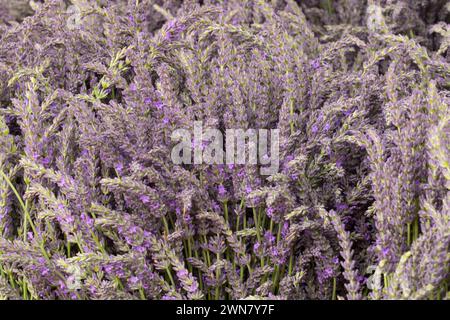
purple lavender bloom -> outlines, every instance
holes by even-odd
[[[318,59],[316,59],[311,62],[311,66],[314,70],[318,70],[321,66],[320,60]]]
[[[218,192],[220,196],[224,196],[226,194],[226,190],[224,186],[222,185],[221,184],[218,188]]]
[[[149,204],[151,201],[149,196],[145,195],[141,195],[139,198],[141,202],[145,204]]]
[[[266,241],[269,245],[273,244],[275,241],[275,237],[270,231],[266,231],[264,235],[264,237]]]
[[[268,207],[266,211],[268,217],[271,218],[273,217],[275,211],[273,207]]]
[[[106,300],[137,299],[275,299],[448,299],[449,146],[449,7],[446,1],[155,1],[90,1],[65,9],[64,1],[3,0],[0,9],[0,299]],[[258,133],[256,163],[233,163],[237,153],[253,160],[248,144],[252,130]],[[188,137],[201,121],[203,128],[216,129],[214,139]],[[222,147],[225,155],[218,165],[206,163],[208,153],[219,155]],[[203,163],[188,163],[196,143],[202,154]],[[270,175],[262,174],[268,163],[278,168]],[[269,130],[267,151],[260,135]],[[184,157],[181,163],[173,158],[176,150]],[[245,151],[237,148],[239,140],[246,142]],[[222,136],[224,145],[216,146]]]

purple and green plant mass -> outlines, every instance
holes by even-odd
[[[187,300],[264,299],[316,300],[449,299],[450,185],[450,1],[444,0],[64,0],[0,0],[0,298],[14,300],[95,300],[102,299]],[[181,129],[193,132],[196,121],[226,137],[228,129],[277,131],[278,141],[278,171],[262,175],[262,161],[247,163],[199,163],[188,161],[174,163],[171,156],[176,144],[171,134]],[[202,140],[192,148],[202,152],[210,146]]]

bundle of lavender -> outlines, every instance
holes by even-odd
[[[444,0],[322,0],[226,0],[97,0],[0,1],[0,298],[9,299],[402,299],[449,299],[450,190],[450,3]]]

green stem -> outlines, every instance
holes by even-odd
[[[277,243],[278,245],[281,239],[282,228],[282,224],[280,223],[279,222],[278,227],[277,239]]]
[[[414,231],[413,229],[414,235],[414,240],[417,240],[419,237],[419,217],[415,217],[417,218],[414,221]]]
[[[30,214],[27,207],[23,201],[22,198],[6,174],[0,168],[0,175],[7,183],[13,192],[17,199],[24,213],[24,223],[27,219],[29,223],[35,237],[38,237],[38,234],[30,215]],[[41,251],[46,259],[49,260],[49,257],[44,247],[43,242],[42,243],[41,241],[40,246]],[[24,236],[26,237],[26,233]]]
[[[7,183],[15,195],[24,213],[24,223],[25,225],[27,220],[28,220],[33,231],[36,236],[37,232],[32,221],[31,220],[27,207],[23,201],[22,198],[6,174],[0,168],[0,175]],[[26,231],[24,235],[24,239],[26,242]],[[24,229],[25,231],[25,226]]]
[[[384,287],[386,291],[389,285],[389,281],[388,276],[387,274],[383,274],[384,286]]]
[[[332,300],[336,300],[336,277],[334,277],[333,280],[333,287],[332,296]]]
[[[407,223],[407,242],[408,246],[411,246],[411,223]]]
[[[326,0],[326,8],[327,12],[331,15],[333,12],[332,0]]]
[[[205,250],[206,252],[207,263],[208,269],[211,265],[211,259],[210,255],[209,250]],[[203,235],[203,242],[206,246],[207,243],[207,240],[206,235]]]
[[[216,273],[216,282],[217,280],[216,287],[215,296],[215,300],[219,300],[220,296],[220,282],[219,284],[220,276],[220,269],[219,264],[220,258],[220,254],[219,251],[216,255],[216,260],[217,258],[216,264],[217,262]]]
[[[166,270],[168,276],[171,284],[174,288],[175,287],[175,283],[171,272],[170,267],[167,267]]]
[[[22,286],[23,292],[23,298],[24,300],[28,300],[28,294],[27,296],[28,291],[25,279],[24,277],[23,280]]]
[[[294,120],[293,121],[294,115],[294,102],[292,98],[290,100],[290,115],[291,119],[290,120],[290,124],[291,134],[293,135],[295,133]]]
[[[169,235],[169,225],[165,216],[162,217],[162,218],[166,234],[167,238]]]
[[[192,236],[188,237],[187,241],[188,249],[188,257],[191,258],[192,256],[192,251],[191,240]],[[186,263],[188,264],[188,269],[192,274],[193,268],[192,270],[192,265],[190,263]]]
[[[262,215],[262,221],[260,225],[260,227],[264,230],[265,228],[266,220],[266,216],[265,212],[264,215],[261,207],[260,210],[260,215]]]
[[[261,242],[261,238],[259,224],[259,220],[257,215],[256,210],[257,209],[253,208],[253,214],[254,220],[256,231],[257,238],[259,242]]]
[[[224,214],[226,226],[227,227],[231,229],[230,225],[229,224],[229,220],[228,205],[226,201],[224,203]],[[227,261],[230,261],[231,259],[230,255],[230,251],[228,247],[226,250],[226,255]],[[233,260],[234,262],[234,259]]]
[[[275,295],[276,293],[278,283],[277,283],[280,277],[280,266],[278,265],[275,266],[275,271],[272,279],[273,281],[273,291]],[[277,245],[278,245],[281,239],[282,225],[280,222],[278,225],[277,241]]]
[[[224,203],[224,212],[225,220],[227,224],[229,223],[228,210],[228,205],[226,201]]]
[[[142,287],[138,289],[140,290],[139,291],[141,300],[147,300],[145,294],[145,293]]]
[[[198,275],[200,291],[203,291],[203,285],[202,274],[201,270],[198,270]],[[195,250],[194,253],[195,258],[198,259],[199,259],[199,257],[198,250]]]
[[[288,275],[291,276],[293,271],[293,267],[294,257],[293,250],[291,250],[291,253],[289,261]]]
[[[257,238],[258,242],[261,243],[261,239],[260,228],[259,220],[260,220],[258,215],[256,211],[256,208],[253,208],[253,214],[255,223]],[[262,256],[260,259],[260,264],[262,268],[264,265],[264,259]]]
[[[100,243],[99,239],[93,231],[91,231],[91,235],[95,243],[102,253],[102,254],[106,255],[107,253],[105,249],[101,243]],[[80,244],[77,245],[80,247],[81,250]]]
[[[11,285],[13,289],[16,289],[16,281],[14,279],[12,272],[8,271],[9,280]]]

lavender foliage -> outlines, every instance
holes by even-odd
[[[450,228],[450,3],[445,0],[271,0],[169,0],[71,0],[0,0],[0,299],[448,299]],[[196,120],[214,128],[263,128],[280,130],[280,170],[276,175],[262,176],[257,165],[175,165],[171,160],[171,133],[178,128],[191,128]]]

